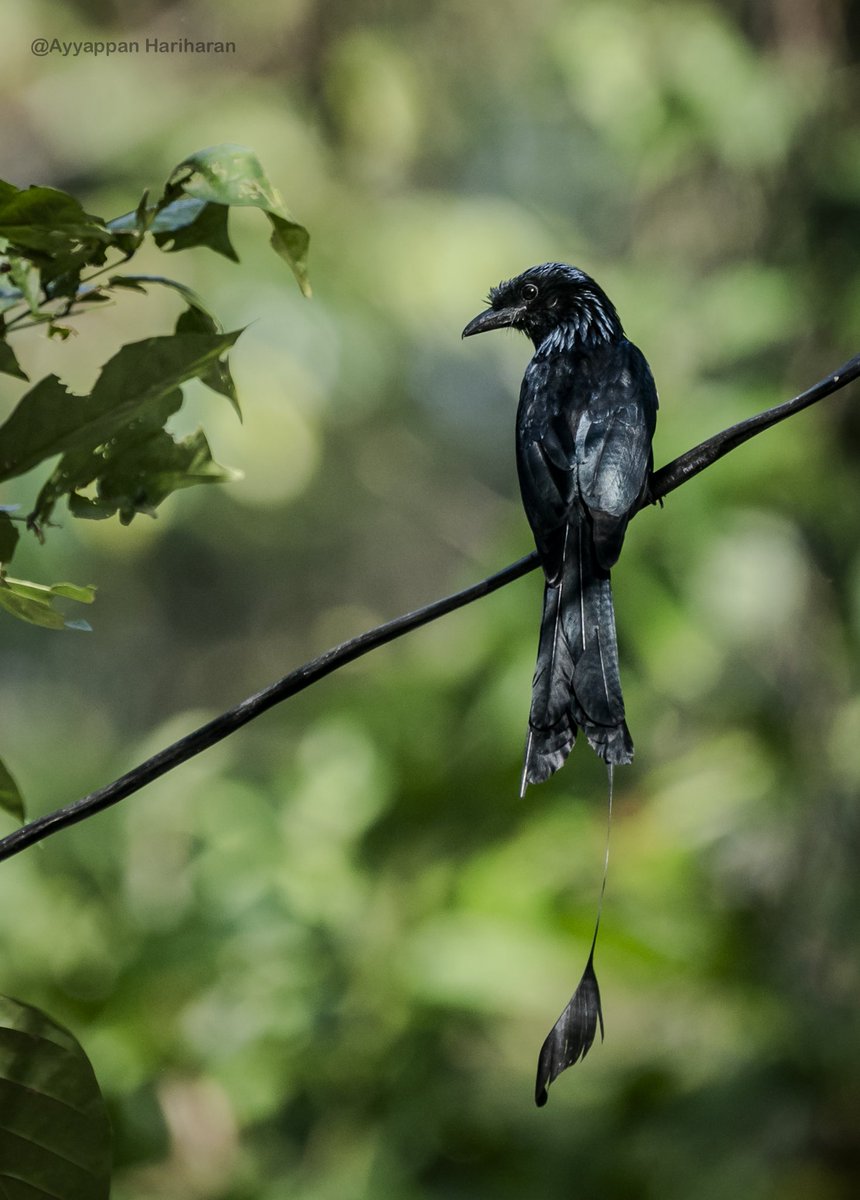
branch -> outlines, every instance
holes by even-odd
[[[533,570],[538,564],[537,554],[533,553],[471,587],[392,620],[336,646],[167,747],[113,782],[64,807],[32,821],[0,840],[0,861],[11,857],[32,845],[113,805],[228,736],[266,711],[370,651],[498,589]]]
[[[734,425],[695,447],[651,475],[650,501],[657,501],[749,439],[839,390],[860,376],[860,353],[839,368],[796,397]]]
[[[533,552],[481,582],[368,631],[329,650],[169,746],[113,782],[64,807],[32,821],[0,840],[0,861],[13,857],[28,847],[115,804],[220,741],[271,708],[374,649],[493,592],[539,567],[538,553]],[[795,398],[730,427],[697,446],[652,474],[649,500],[655,503],[747,440],[840,389],[860,376],[860,354]]]

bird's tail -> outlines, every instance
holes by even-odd
[[[522,793],[529,784],[543,782],[559,769],[572,749],[578,728],[582,729],[596,753],[610,765],[631,762],[634,747],[626,724],[619,672],[614,613],[609,571],[599,564],[585,513],[575,514],[566,531],[559,579],[546,585],[521,788]]]
[[[594,957],[605,894],[609,860],[609,842],[611,829],[613,797],[613,764],[607,764],[608,781],[608,810],[602,881],[592,941],[585,969],[575,992],[543,1043],[539,1056],[536,1081],[535,1098],[538,1108],[547,1102],[549,1085],[568,1067],[585,1058],[593,1043],[599,1026],[602,1041],[605,1033],[599,987],[594,967]]]

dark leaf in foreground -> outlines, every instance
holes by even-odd
[[[157,213],[150,229],[159,248],[173,252],[201,246],[207,247],[236,263],[240,260],[230,240],[228,228],[229,210],[226,206],[189,197],[181,197]]]
[[[585,1057],[594,1041],[598,1025],[603,1040],[604,1030],[599,988],[593,965],[593,947],[576,991],[542,1046],[538,1064],[535,1096],[536,1104],[540,1107],[546,1104],[548,1097],[548,1088],[563,1071]]]
[[[97,496],[88,498],[73,490],[69,496],[69,508],[74,516],[99,520],[119,514],[121,523],[127,525],[138,512],[153,516],[159,504],[174,491],[201,483],[226,482],[241,478],[239,473],[219,465],[213,459],[202,429],[178,442],[162,429],[142,430],[139,437],[105,447],[88,470],[83,460],[80,465],[85,476],[99,470]]]
[[[11,1200],[107,1200],[110,1189],[111,1159],[111,1133],[103,1100],[89,1060],[73,1036],[37,1009],[5,997],[0,997],[0,1195]]]
[[[187,334],[148,339],[124,346],[105,364],[90,396],[72,396],[54,375],[41,380],[23,398],[0,429],[0,478],[5,479],[23,473],[47,458],[59,453],[64,456],[40,493],[33,518],[40,522],[47,520],[59,496],[90,481],[94,476],[80,474],[79,459],[94,455],[100,446],[133,436],[137,419],[147,418],[162,406],[184,381],[207,374],[215,362],[223,357],[239,336],[238,332],[220,335]],[[179,408],[177,402],[163,418]]]
[[[199,376],[200,380],[216,392],[228,398],[240,420],[242,416],[238,396],[227,356],[215,361],[210,368]],[[220,333],[220,326],[205,309],[189,302],[189,306],[179,317],[174,331],[178,334],[198,332],[207,334]]]
[[[4,183],[4,190],[0,192],[0,234],[10,245],[57,258],[72,255],[82,242],[93,246],[110,244],[111,238],[101,219],[86,213],[77,200],[64,192],[50,187],[32,187],[20,190]]]

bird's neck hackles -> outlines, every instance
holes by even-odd
[[[624,330],[613,306],[608,301],[604,303],[596,297],[587,297],[551,330],[541,337],[532,337],[536,351],[541,357],[595,347],[603,343],[610,343],[624,337]]]

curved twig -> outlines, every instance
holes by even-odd
[[[368,652],[500,588],[534,569],[538,564],[537,554],[533,553],[466,589],[399,617],[332,648],[173,743],[116,780],[68,805],[35,819],[0,840],[0,861],[11,857],[32,845],[115,804],[226,737],[268,710]]]
[[[836,370],[796,397],[753,416],[715,435],[679,457],[653,474],[650,489],[652,501],[660,499],[740,445],[756,435],[839,390],[860,376],[860,353]]]
[[[537,552],[533,552],[478,583],[383,624],[329,650],[160,751],[113,782],[65,806],[32,821],[0,840],[0,861],[8,859],[32,845],[115,804],[224,738],[271,708],[370,651],[501,588],[539,567]],[[860,376],[860,354],[800,395],[722,431],[652,474],[649,501],[657,501],[752,437],[840,389]]]

